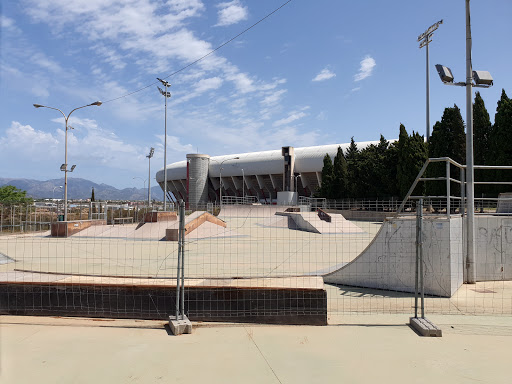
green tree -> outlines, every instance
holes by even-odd
[[[329,154],[325,154],[323,161],[322,176],[321,188],[320,188],[317,196],[331,199],[333,196],[334,173],[334,169],[332,161]]]
[[[342,148],[338,147],[337,153],[334,159],[333,170],[333,197],[337,199],[346,198],[348,194],[347,184],[348,182],[348,169],[346,160]]]
[[[476,92],[475,100],[473,106],[473,125],[474,147],[474,163],[477,165],[484,165],[488,164],[490,151],[491,128],[492,129],[490,118],[484,102],[479,92]]]
[[[465,164],[465,141],[464,122],[460,113],[460,109],[455,105],[451,108],[445,108],[441,121],[436,122],[433,128],[431,139],[430,138],[428,151],[431,158],[448,157],[461,164]],[[427,191],[429,195],[444,196],[446,193],[446,185],[444,181],[435,181],[427,183]],[[445,176],[446,172],[445,164],[439,163],[429,164],[428,177],[441,177]],[[460,189],[459,184],[451,186],[453,196],[457,194]],[[458,176],[458,170],[452,166],[451,169],[451,174]]]
[[[500,100],[498,102],[495,117],[495,121],[491,139],[492,157],[492,163],[495,165],[512,165],[512,100],[507,95],[503,88]],[[495,181],[512,181],[511,171],[500,170],[496,172]],[[498,192],[510,191],[511,187],[509,186],[501,186],[495,190]]]
[[[475,165],[489,165],[491,161],[491,143],[492,127],[489,115],[484,102],[479,92],[476,92],[475,100],[473,106],[473,131],[474,161]],[[479,170],[475,170],[475,181],[481,181],[490,180],[493,176],[489,171]],[[475,185],[475,195],[479,196],[483,193],[489,193],[491,190],[488,185]]]
[[[403,199],[407,193],[428,157],[428,150],[423,136],[418,133],[413,132],[411,136],[407,133],[405,126],[401,123],[400,128],[399,140],[397,146],[397,182],[400,195]],[[413,194],[423,194],[424,189],[422,185],[418,185]]]
[[[21,204],[30,203],[34,200],[26,196],[26,191],[17,188],[11,185],[6,185],[1,187],[0,188],[0,203],[6,204]]]
[[[350,144],[347,150],[345,158],[347,162],[347,190],[349,197],[356,198],[361,196],[357,196],[360,192],[360,188],[358,188],[359,183],[359,174],[358,163],[359,151],[353,137],[352,136]]]

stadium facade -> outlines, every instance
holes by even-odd
[[[168,196],[170,200],[178,200],[182,199],[190,205],[205,204],[209,202],[219,202],[226,197],[247,197],[252,196],[253,200],[263,203],[275,203],[279,192],[297,192],[297,195],[311,197],[322,184],[321,175],[325,155],[329,154],[332,160],[336,155],[338,147],[342,148],[345,153],[350,143],[317,146],[296,148],[292,147],[283,147],[279,150],[273,150],[217,156],[210,156],[206,154],[190,154],[186,156],[186,160],[169,164],[167,168],[167,184]],[[156,179],[163,191],[164,187],[164,168],[156,173]],[[377,140],[357,143],[358,148],[362,149],[371,144],[378,144]]]

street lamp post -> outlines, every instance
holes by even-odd
[[[150,168],[151,170],[150,161],[154,154],[154,148],[152,147],[151,146],[149,154],[145,156],[148,158],[148,207],[152,206],[151,205],[151,186],[150,188],[151,173]]]
[[[58,188],[62,189],[64,187],[60,186],[57,186],[53,188],[52,197],[52,204],[53,202],[55,199],[54,200],[54,195],[55,189],[59,189]],[[56,215],[58,215],[58,208],[59,206],[57,202],[57,204]]]
[[[65,172],[64,193],[64,221],[67,221],[67,213],[68,209],[67,196],[67,173],[73,171],[76,165],[73,165],[69,171],[67,168],[67,139],[68,129],[74,129],[68,126],[68,121],[72,113],[77,110],[90,106],[101,106],[102,102],[101,101],[97,101],[90,104],[73,109],[67,116],[58,108],[51,107],[38,104],[32,104],[36,108],[40,108],[42,107],[59,111],[63,116],[65,120],[65,163],[61,166],[61,170]]]
[[[426,138],[428,142],[430,139],[430,112],[429,81],[429,43],[432,41],[431,38],[433,36],[434,32],[444,20],[441,20],[436,23],[432,25],[422,34],[417,38],[420,43],[419,49],[426,47]]]
[[[245,204],[245,177],[244,170],[242,167],[241,169],[243,177],[242,190],[243,188],[243,200]]]
[[[161,82],[165,88],[165,91],[158,87],[159,92],[164,96],[165,101],[165,105],[164,138],[164,211],[166,211],[167,205],[167,173],[166,164],[167,142],[167,98],[171,98],[171,93],[166,90],[172,85],[168,82],[159,78],[156,79]]]
[[[473,144],[473,120],[472,87],[488,88],[493,85],[493,80],[491,75],[486,71],[472,71],[471,45],[470,0],[465,0],[466,28],[466,82],[460,82],[454,83],[454,78],[450,68],[437,64],[436,68],[443,83],[449,85],[462,86],[466,87],[466,120],[467,124],[466,133],[466,177],[467,215],[467,224],[466,228],[467,236],[467,250],[466,266],[467,272],[466,277],[467,283],[476,283],[476,273],[474,241],[475,224],[474,219],[474,167]]]
[[[222,166],[224,162],[231,160],[236,160],[240,158],[238,157],[232,157],[234,158],[229,158],[224,160],[221,162],[220,162],[219,181],[219,186],[220,202],[221,207],[222,205],[222,170],[223,170]],[[213,160],[211,161],[217,161],[215,160],[211,159]]]
[[[297,181],[298,178],[301,178],[301,175],[299,174],[294,176],[295,178],[295,192],[298,192]]]

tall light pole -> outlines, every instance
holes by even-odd
[[[241,169],[243,177],[243,181],[242,185],[243,189],[243,200],[245,200],[245,177],[244,170],[242,167]],[[245,204],[245,201],[244,202]]]
[[[474,167],[473,144],[473,117],[472,94],[472,87],[488,88],[493,85],[493,79],[489,72],[485,71],[472,71],[471,46],[470,0],[465,0],[466,28],[466,82],[460,82],[454,83],[454,78],[450,68],[437,64],[436,68],[441,79],[445,84],[466,87],[466,177],[467,215],[467,252],[466,265],[467,273],[466,275],[467,283],[476,283],[476,273],[474,241],[475,224],[474,219]]]
[[[58,108],[51,107],[38,104],[32,104],[36,108],[40,108],[42,107],[59,111],[63,116],[65,120],[65,163],[61,166],[61,170],[65,172],[64,195],[64,221],[67,221],[67,213],[68,209],[67,196],[67,173],[74,171],[75,165],[72,166],[71,170],[67,170],[67,141],[68,129],[74,129],[68,126],[68,121],[72,113],[77,110],[90,106],[101,106],[102,102],[101,101],[97,101],[90,104],[73,109],[67,116]]]
[[[432,41],[431,38],[433,36],[434,32],[444,20],[441,20],[436,23],[432,25],[422,34],[418,38],[418,42],[420,42],[419,49],[426,47],[426,138],[428,142],[430,139],[430,112],[429,81],[429,43]]]
[[[295,178],[295,192],[298,192],[297,179],[302,177],[301,176],[299,173],[298,175],[294,176]]]
[[[232,157],[234,158],[229,158],[224,160],[221,162],[220,162],[219,181],[219,185],[220,201],[220,205],[222,205],[222,170],[223,170],[222,166],[224,162],[231,160],[236,160],[240,158],[238,157]],[[211,159],[213,160],[211,161],[217,161],[215,160]]]
[[[150,163],[152,156],[153,158],[154,152],[154,148],[152,147],[151,146],[149,154],[145,156],[148,158],[148,207],[152,206],[151,205],[151,186],[150,188],[151,173],[150,168],[151,170]]]
[[[164,96],[165,102],[165,119],[164,124],[165,128],[164,133],[164,211],[166,211],[167,206],[166,201],[167,203],[167,173],[166,164],[167,142],[167,98],[171,98],[171,93],[166,90],[172,85],[168,82],[159,78],[156,79],[161,82],[165,88],[165,92],[159,87],[157,87],[160,93]]]

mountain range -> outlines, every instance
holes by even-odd
[[[130,188],[118,189],[112,186],[105,184],[98,184],[86,179],[68,177],[68,199],[90,199],[94,187],[95,197],[96,200],[147,200],[147,188]],[[64,185],[64,178],[41,181],[32,179],[12,178],[0,178],[0,186],[11,185],[27,192],[27,196],[37,199],[52,198],[63,198],[63,190],[58,187]],[[151,198],[159,201],[163,201],[163,192],[159,185],[157,185],[151,188]]]

